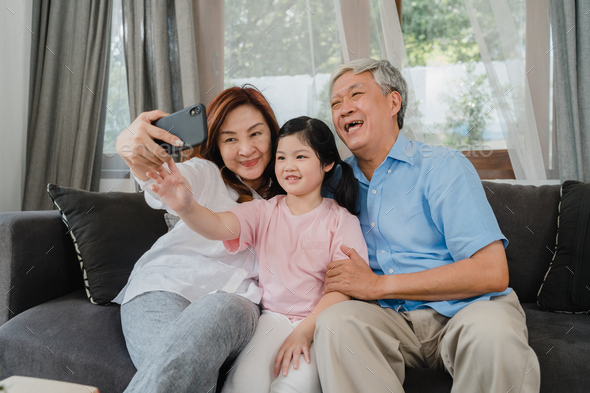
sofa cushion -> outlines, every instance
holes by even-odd
[[[177,216],[169,213],[165,213],[164,216],[167,227],[168,227],[168,231],[171,231],[177,224],[180,220],[180,217]]]
[[[405,393],[450,393],[451,391],[453,380],[451,376],[447,372],[440,370],[414,368],[406,367],[406,377],[403,385]]]
[[[509,267],[510,279],[509,286],[515,290],[522,302],[535,302],[538,290],[552,258],[557,228],[557,208],[559,201],[560,185],[530,186],[516,185],[483,181],[484,190],[497,219],[501,230],[509,242],[506,252]]]
[[[0,380],[15,374],[97,386],[101,393],[122,392],[128,384],[136,370],[128,354],[121,328],[119,306],[114,304],[104,307],[97,307],[89,303],[83,290],[79,290],[68,295],[48,302],[30,309],[16,316],[2,326],[0,330]]]
[[[537,301],[541,309],[559,312],[573,312],[586,313],[590,308],[590,184],[573,181],[565,181],[561,189],[561,200],[559,205],[558,228],[555,253],[543,283],[540,288]]]
[[[103,193],[91,192],[49,184],[46,190],[60,213],[74,244],[83,275],[86,292],[91,302],[95,304],[108,304],[114,299],[126,283],[135,263],[145,251],[149,249],[158,238],[167,232],[167,227],[163,216],[165,211],[156,211],[148,206],[142,193],[131,193],[111,192]]]
[[[529,344],[537,354],[541,369],[541,393],[568,392],[578,392],[587,391],[590,384],[590,373],[588,373],[588,361],[590,357],[590,317],[586,315],[562,314],[545,312],[540,310],[535,302],[521,303],[527,317],[527,324],[529,335]]]

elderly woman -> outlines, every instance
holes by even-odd
[[[247,250],[232,255],[227,252],[221,242],[208,240],[194,232],[181,221],[170,232],[160,238],[137,262],[127,284],[114,301],[121,304],[122,327],[129,353],[138,370],[125,392],[215,392],[220,367],[226,362],[231,362],[249,341],[255,330],[260,313],[259,304],[261,293],[257,285],[258,269],[254,253]],[[207,107],[208,139],[205,144],[194,149],[191,155],[196,156],[178,165],[181,174],[189,181],[195,200],[212,211],[224,211],[253,198],[270,198],[277,193],[273,167],[272,150],[279,128],[272,109],[262,94],[252,87],[232,87],[219,94]],[[148,186],[154,182],[146,176],[146,172],[154,172],[171,158],[153,141],[158,138],[174,145],[180,141],[177,137],[152,125],[154,121],[165,115],[161,110],[140,114],[131,125],[132,133],[124,129],[118,137],[117,150],[130,168],[145,193],[146,202],[155,209],[165,209],[175,215]]]

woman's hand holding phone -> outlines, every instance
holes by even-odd
[[[176,146],[182,146],[184,142],[176,136],[167,131],[153,125],[153,122],[167,115],[161,109],[142,113],[127,127],[118,135],[116,146],[116,151],[124,160],[138,178],[147,181],[146,172],[157,172],[160,167],[166,162],[171,162],[171,156],[158,144],[153,139],[158,139]]]

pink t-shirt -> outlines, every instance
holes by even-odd
[[[240,238],[224,242],[225,247],[231,254],[252,247],[257,253],[260,273],[259,284],[263,291],[261,303],[265,309],[286,315],[293,321],[304,319],[317,304],[323,295],[323,288],[327,265],[334,260],[349,258],[340,248],[342,244],[354,248],[364,260],[368,261],[367,247],[360,226],[358,218],[339,205],[332,199],[324,198],[321,204],[310,212],[297,216],[293,215],[285,201],[286,195],[280,195],[268,200],[256,200],[239,205],[231,210],[238,217],[241,227]]]

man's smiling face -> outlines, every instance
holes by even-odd
[[[387,151],[391,148],[399,132],[396,115],[400,108],[401,100],[399,93],[395,92],[383,95],[380,87],[374,80],[372,73],[368,71],[357,74],[349,71],[338,78],[334,84],[331,99],[332,118],[336,130],[340,138],[355,155],[361,155],[365,157],[382,150],[388,146]]]

